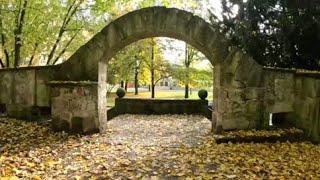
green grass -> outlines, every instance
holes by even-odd
[[[166,90],[157,90],[159,91],[155,91],[155,98],[158,99],[184,99],[184,91]],[[139,95],[134,95],[134,93],[133,92],[129,92],[127,93],[126,93],[125,97],[132,98],[151,98],[151,92],[139,92]],[[107,106],[111,107],[114,106],[115,102],[116,94],[114,93],[112,93],[107,95]],[[189,98],[190,99],[199,99],[197,91],[193,91]],[[208,98],[207,98],[209,101],[212,100],[212,92],[208,92]]]

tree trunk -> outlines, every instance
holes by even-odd
[[[124,88],[127,93],[128,85],[128,81],[126,79],[125,84],[125,88]]]
[[[19,10],[18,15],[16,18],[16,28],[14,31],[14,67],[18,67],[20,62],[21,49],[22,45],[22,32],[24,23],[24,19],[27,5],[28,1],[26,0],[24,0],[23,5],[24,6],[20,9]]]
[[[151,75],[151,98],[155,98],[155,91],[154,76],[154,70],[152,70]]]
[[[151,94],[151,98],[155,98],[155,85],[153,85],[151,90],[152,90]]]
[[[3,68],[5,67],[1,58],[0,59],[0,67]]]
[[[189,84],[185,84],[185,98],[188,99],[189,97]]]
[[[138,85],[139,87],[138,82],[138,72],[136,67],[134,81],[135,91],[135,95],[138,95]]]
[[[1,17],[0,19],[0,28],[1,46],[2,46],[4,55],[5,55],[6,67],[10,67],[10,59],[8,51],[6,47],[6,40],[5,35],[3,31],[3,25]],[[1,16],[2,11],[1,13],[1,7],[0,10],[0,18]],[[3,61],[2,63],[4,63]]]
[[[185,82],[185,97],[186,99],[189,98],[189,81],[190,83],[189,78],[190,78],[189,75],[190,71],[189,73],[189,69],[191,62],[191,58],[189,52],[187,42],[185,45],[185,63],[184,61],[185,65],[186,71],[185,77],[186,75],[185,79],[186,77]]]
[[[125,81],[121,80],[120,85],[121,88],[124,88],[124,82]]]
[[[6,59],[6,65],[9,69],[10,65],[10,57],[8,51],[5,49],[4,51]]]
[[[15,33],[15,38],[13,39],[15,39],[14,54],[14,66],[15,68],[19,66],[20,60],[20,54],[21,44],[21,40],[20,35],[17,34],[19,33]]]
[[[154,61],[154,46],[152,43],[151,54],[151,64],[150,62],[151,66],[150,70],[151,72],[151,98],[155,98],[155,79],[154,75],[155,76]]]

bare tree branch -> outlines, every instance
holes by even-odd
[[[31,66],[36,53],[38,47],[38,43],[35,43],[35,44],[32,55],[29,62],[28,66]]]
[[[78,34],[78,32],[81,30],[78,30],[71,38],[67,43],[64,48],[55,59],[54,58],[53,64],[56,64],[59,59],[65,52],[74,39]]]
[[[74,0],[71,5],[70,5],[64,18],[63,22],[61,26],[56,40],[49,54],[47,62],[47,65],[51,64],[51,60],[52,60],[58,46],[61,40],[63,35],[66,30],[66,28],[68,25],[73,16],[76,12],[77,10],[80,6],[83,1],[84,0],[80,0],[77,4],[77,0]],[[57,59],[56,57],[55,61]],[[53,64],[55,63],[54,61]]]

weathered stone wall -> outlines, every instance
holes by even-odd
[[[297,127],[304,129],[313,140],[320,141],[320,106],[320,73],[309,73],[292,70],[268,68],[264,68],[258,64],[249,56],[234,48],[230,48],[228,57],[221,63],[215,67],[215,77],[214,99],[216,108],[213,114],[213,123],[217,130],[221,129],[226,130],[242,129],[261,128],[265,128],[269,127],[269,120],[270,114],[281,113],[286,113],[287,115],[285,120]]]
[[[295,122],[296,126],[306,130],[308,135],[316,142],[320,142],[320,76],[317,78],[303,76],[298,74],[295,81],[295,100],[293,106],[295,118]]]
[[[309,136],[315,141],[320,141],[320,73],[314,73],[298,72],[294,70],[274,69],[269,68],[265,68],[263,77],[264,81],[265,90],[264,97],[264,126],[268,125],[268,118],[270,113],[288,113],[288,117],[284,120],[290,121],[293,125],[306,131],[308,136]]]
[[[217,130],[220,129],[226,130],[243,129],[249,129],[258,127],[262,117],[262,113],[261,109],[263,97],[263,89],[262,82],[263,68],[247,55],[242,53],[238,48],[231,48],[229,54],[225,61],[216,66],[214,70],[215,74],[214,75],[215,82],[214,93],[215,110],[213,116],[213,121]]]
[[[46,82],[52,79],[52,69],[49,67],[36,67],[32,68],[6,69],[0,70],[1,81],[0,82],[0,104],[5,104],[6,106],[7,114],[11,117],[29,119],[33,118],[32,111],[36,114],[38,113],[33,111],[35,107],[50,107],[50,97],[49,99],[50,88],[46,84]]]
[[[147,99],[125,98],[116,98],[115,103],[115,112],[118,114],[194,114],[207,115],[208,105],[208,100],[195,100],[173,99]]]
[[[285,70],[280,70],[270,69],[265,68],[264,77],[263,75],[265,90],[264,99],[264,103],[266,107],[265,111],[269,113],[290,112],[294,111],[293,110],[293,103],[295,99],[295,71]]]
[[[51,89],[51,106],[52,120],[53,128],[58,131],[63,131],[78,133],[86,133],[97,132],[99,129],[98,113],[97,104],[97,83],[93,82],[64,82],[55,81],[50,83]]]

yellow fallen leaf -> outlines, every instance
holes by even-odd
[[[32,177],[32,180],[41,180],[41,178],[39,176],[35,175]]]
[[[18,180],[19,178],[15,176],[9,176],[5,177],[0,177],[0,180]]]

